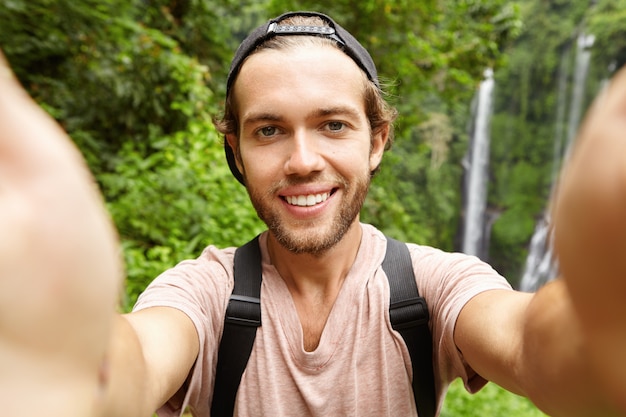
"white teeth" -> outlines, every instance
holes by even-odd
[[[308,206],[313,206],[317,204],[327,200],[330,194],[328,193],[324,193],[320,194],[315,194],[295,196],[288,196],[285,198],[288,203],[292,205],[305,207]]]

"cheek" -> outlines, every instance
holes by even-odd
[[[245,174],[248,179],[258,180],[268,176],[276,176],[275,172],[280,166],[279,157],[271,149],[264,147],[246,147],[244,143],[240,148],[240,153],[241,163],[243,166]]]
[[[369,176],[371,162],[370,153],[368,148],[360,148],[356,149],[352,146],[340,151],[334,152],[329,158],[332,166],[339,172],[346,176],[361,175],[366,172]]]

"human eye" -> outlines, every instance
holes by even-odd
[[[342,131],[345,127],[345,123],[338,121],[331,121],[326,124],[326,129],[332,132],[338,132]]]
[[[279,132],[278,128],[274,126],[265,126],[256,130],[256,134],[261,137],[266,138],[272,137],[278,134]]]

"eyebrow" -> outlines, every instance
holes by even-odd
[[[242,123],[244,126],[254,124],[261,122],[279,122],[283,120],[283,118],[273,113],[266,112],[258,113],[257,114],[253,113],[248,115],[244,115],[242,119]]]
[[[334,115],[343,115],[349,118],[359,119],[359,113],[355,108],[348,106],[333,106],[331,107],[325,107],[317,109],[307,115],[307,119],[323,117]],[[244,126],[254,124],[261,122],[280,122],[284,120],[284,118],[275,113],[265,112],[261,112],[257,113],[252,113],[244,116],[242,121]]]
[[[341,115],[345,116],[349,118],[356,119],[358,120],[360,117],[359,113],[355,108],[348,106],[333,106],[335,107],[321,108],[313,112],[312,112],[310,116],[315,117],[321,117],[333,115]]]

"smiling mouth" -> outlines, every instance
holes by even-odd
[[[334,191],[316,194],[301,195],[293,196],[284,196],[283,199],[289,204],[294,206],[305,207],[309,207],[323,202],[327,200]]]

